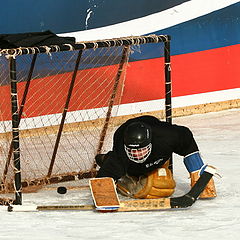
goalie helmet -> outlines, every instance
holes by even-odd
[[[129,159],[137,163],[143,163],[147,159],[150,154],[152,149],[152,145],[151,141],[152,137],[151,128],[150,126],[142,122],[134,122],[127,126],[127,127],[124,133],[124,145],[125,151]]]

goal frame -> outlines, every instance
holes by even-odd
[[[102,40],[91,42],[83,42],[72,44],[67,44],[33,47],[29,47],[0,50],[1,55],[7,57],[9,62],[9,75],[11,94],[11,103],[12,117],[11,121],[12,125],[12,138],[8,156],[8,161],[12,158],[14,166],[14,178],[15,200],[15,204],[22,205],[22,188],[24,184],[21,180],[21,164],[20,153],[19,130],[19,125],[21,118],[34,66],[37,55],[41,53],[47,53],[78,50],[79,54],[77,59],[76,64],[64,109],[62,113],[62,117],[58,132],[52,159],[48,174],[46,179],[42,179],[44,184],[75,180],[76,179],[80,179],[94,176],[94,171],[86,172],[81,174],[79,173],[75,176],[67,176],[59,178],[55,177],[51,177],[51,171],[54,161],[54,154],[56,154],[58,144],[60,140],[66,114],[67,113],[68,105],[76,76],[77,67],[80,61],[82,50],[93,48],[102,48],[119,46],[123,46],[126,48],[132,45],[140,45],[150,43],[155,43],[162,42],[164,45],[164,61],[165,83],[165,117],[167,122],[172,123],[172,108],[171,97],[172,93],[171,72],[170,45],[170,41],[171,39],[169,35],[150,35],[148,36],[141,36]],[[27,54],[32,54],[33,56],[22,101],[19,107],[18,102],[17,96],[18,94],[17,85],[17,73],[16,64],[17,56]],[[108,119],[111,115],[111,108],[105,121],[106,126],[108,123]],[[101,142],[104,139],[101,139],[98,147],[98,153],[101,148]],[[5,167],[4,171],[6,174],[9,162],[8,162]],[[117,75],[121,74],[121,62]],[[172,170],[172,159],[171,159],[169,168]],[[123,52],[122,58],[124,58],[126,53]],[[104,138],[104,131],[100,138]],[[116,76],[116,85],[117,83],[117,78],[120,76]],[[97,168],[95,164],[93,168]],[[36,183],[32,182],[33,186]]]

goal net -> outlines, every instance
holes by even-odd
[[[84,178],[94,177],[98,169],[95,163],[94,158],[97,153],[104,153],[111,150],[112,136],[117,126],[133,116],[156,111],[159,118],[171,119],[171,93],[169,47],[169,35],[134,37],[68,44],[0,50],[0,151],[0,165],[1,193],[13,192],[20,197],[22,189]],[[150,72],[151,79],[144,79],[145,83],[141,86],[152,85],[153,97],[150,90],[139,87],[146,71]],[[136,81],[138,96],[132,96],[129,90]],[[159,81],[160,90],[157,94],[160,101],[156,101],[155,83]],[[149,53],[153,54],[152,61],[148,61]],[[139,102],[135,102],[139,98]]]

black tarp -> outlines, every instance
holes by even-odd
[[[8,49],[22,47],[29,47],[48,46],[53,45],[70,44],[74,44],[75,42],[75,38],[71,37],[60,37],[50,31],[47,31],[43,32],[33,32],[29,33],[11,34],[0,34],[0,49]]]

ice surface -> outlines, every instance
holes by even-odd
[[[218,198],[211,200],[198,200],[189,210],[177,210],[150,212],[124,213],[105,213],[69,211],[41,212],[7,212],[5,207],[0,208],[1,227],[0,236],[0,240],[6,240],[10,239],[18,240],[22,239],[27,240],[48,240],[77,239],[98,240],[113,239],[126,240],[124,239],[151,240],[161,239],[168,240],[176,240],[221,239],[236,240],[239,238],[240,230],[240,189],[239,185],[240,161],[240,109],[234,109],[232,110],[178,118],[175,118],[173,122],[178,124],[187,126],[192,130],[197,141],[203,158],[205,162],[217,167],[222,177],[221,179],[215,178],[215,182],[218,193]],[[69,191],[64,195],[57,194],[56,190],[41,191],[36,194],[24,194],[23,200],[25,205],[36,204],[40,205],[49,204],[87,204],[92,203],[89,190],[87,189]],[[181,157],[174,155],[174,173],[177,184],[177,189],[175,195],[181,195],[189,190],[189,181],[187,172],[184,167]]]

